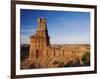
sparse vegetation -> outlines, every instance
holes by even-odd
[[[58,68],[59,67],[63,67],[64,65],[64,63],[63,62],[59,62]]]
[[[26,58],[28,58],[29,54],[29,45],[28,45],[24,44],[26,45],[21,45],[21,51],[20,49],[21,53],[21,61],[22,61]]]
[[[85,50],[87,51],[82,54],[82,50],[81,52],[74,52],[75,51],[79,49],[80,49],[80,45],[75,45],[77,46],[74,45],[70,46],[72,45],[68,46],[70,45],[66,46],[66,45],[62,47],[66,47],[63,49],[70,50],[70,53],[69,51],[67,52],[64,53],[66,54],[55,56],[56,57],[52,56],[54,54],[50,54],[49,58],[48,56],[46,56],[43,58],[41,60],[40,64],[37,65],[39,67],[36,67],[36,65],[38,63],[34,62],[33,64],[34,58],[29,60],[28,58],[29,54],[29,46],[27,45],[23,45],[21,48],[21,69],[32,69],[41,68],[45,68],[49,67],[47,68],[52,67],[52,68],[55,67],[75,67],[86,66],[90,66],[90,51],[88,50],[90,50],[88,45],[84,45],[83,48],[89,48]],[[73,53],[71,53],[71,49],[73,52]],[[60,51],[56,52],[56,53],[60,53],[58,52]]]
[[[33,65],[32,63],[29,67],[30,69],[34,69],[35,67],[34,63]]]
[[[56,59],[53,63],[55,65],[59,63]]]
[[[90,66],[90,52],[87,52],[83,53],[81,60],[83,61],[83,65],[86,66]]]
[[[63,66],[66,67],[76,67],[81,66],[79,59],[80,58],[76,58],[72,60],[71,60],[65,65]]]

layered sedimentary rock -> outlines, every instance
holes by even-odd
[[[38,27],[35,35],[31,36],[30,39],[30,44],[29,57],[22,62],[21,64],[21,68],[25,69],[28,68],[47,68],[54,67],[52,68],[57,67],[62,67],[66,66],[64,67],[71,66],[81,66],[85,63],[82,61],[82,57],[85,52],[88,52],[90,55],[90,49],[89,45],[51,45],[50,42],[50,38],[48,32],[47,26],[47,22],[45,18],[38,18]],[[89,61],[88,61],[89,63],[91,62]],[[88,58],[89,60],[89,57]]]

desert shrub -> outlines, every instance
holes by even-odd
[[[63,62],[59,62],[58,68],[59,67],[63,67],[64,65],[64,63]]]
[[[74,58],[74,59],[69,61],[68,63],[63,66],[65,67],[76,67],[81,66],[79,58]]]
[[[90,66],[90,52],[86,52],[84,53],[83,54],[81,60],[82,61],[84,66]]]
[[[59,63],[56,59],[53,63],[55,65]]]
[[[28,58],[29,54],[29,45],[21,45],[21,48],[20,53],[21,51],[20,56],[20,60],[22,61],[27,58]]]
[[[36,65],[32,64],[28,67],[31,69],[35,68],[35,66]]]
[[[55,62],[54,60],[52,64],[55,65],[57,65],[57,67],[63,67],[64,65],[64,63],[60,61],[55,60]]]

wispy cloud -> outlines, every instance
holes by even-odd
[[[52,44],[90,44],[90,40],[89,42],[90,38],[86,36],[57,36],[55,37],[51,37],[51,39],[50,40]],[[88,40],[87,41],[87,39],[88,39]]]
[[[27,35],[31,35],[35,33],[36,31],[36,29],[21,29],[21,34]]]
[[[30,41],[29,36],[29,35],[22,35],[20,36],[21,44],[29,44]]]
[[[35,34],[36,30],[37,29],[21,29],[21,37],[20,41],[21,39],[21,44],[29,44],[29,39],[30,41],[29,37]]]

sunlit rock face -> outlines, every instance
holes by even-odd
[[[56,45],[58,44],[54,45],[51,45],[50,43],[50,39],[47,28],[47,23],[46,18],[38,18],[37,23],[38,21],[38,25],[37,30],[35,35],[31,36],[30,37],[30,43],[29,50],[28,54],[29,53],[28,57],[21,61],[21,69],[27,69],[42,68],[50,68],[65,67],[72,67],[85,66],[89,66],[90,64],[90,45],[86,44],[72,44]]]

